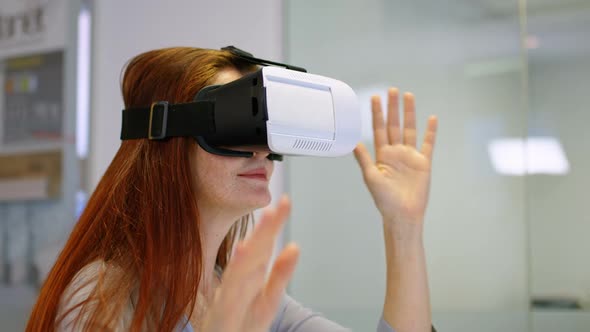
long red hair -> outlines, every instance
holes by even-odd
[[[196,301],[202,270],[202,248],[199,217],[192,177],[190,155],[197,143],[191,138],[182,137],[161,141],[150,141],[146,139],[123,141],[117,153],[99,183],[43,285],[27,325],[27,331],[54,331],[58,323],[70,312],[77,308],[84,317],[84,329],[111,329],[132,292],[136,292],[137,296],[130,327],[131,331],[149,330],[172,331],[187,312],[191,313]],[[164,100],[174,103],[189,102],[202,87],[210,84],[220,70],[232,67],[243,73],[256,69],[252,65],[242,62],[228,52],[184,47],[176,47],[151,51],[138,55],[127,64],[121,84],[125,108],[144,107],[155,101]],[[60,302],[69,284],[82,268],[95,261],[102,261],[120,271],[107,278],[102,273],[96,276],[97,287],[85,300],[58,317]],[[245,216],[234,225],[223,242],[217,256],[217,265],[224,268],[228,261],[234,240],[245,235],[249,215]],[[113,117],[121,115],[115,110],[95,110],[113,112]]]

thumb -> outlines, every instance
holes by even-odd
[[[370,168],[374,166],[374,164],[371,156],[367,149],[363,143],[359,143],[355,149],[354,150],[354,155],[364,174],[365,173],[366,174],[369,170]]]

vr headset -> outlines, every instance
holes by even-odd
[[[121,140],[138,139],[163,140],[170,137],[193,137],[202,148],[210,153],[223,156],[252,157],[255,151],[270,152],[268,158],[272,160],[283,160],[283,155],[335,157],[350,153],[359,141],[361,133],[361,116],[357,98],[351,87],[338,80],[308,73],[303,68],[256,58],[251,54],[232,46],[222,48],[243,60],[264,67],[227,84],[207,86],[200,90],[191,103],[170,104],[166,101],[156,101],[150,107],[122,110]]]

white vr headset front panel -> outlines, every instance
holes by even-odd
[[[262,71],[264,84],[266,91],[266,100],[268,116],[267,127],[267,139],[270,150],[278,154],[293,155],[299,154],[319,156],[340,156],[350,153],[359,141],[361,133],[361,120],[358,100],[352,88],[340,81],[326,77],[274,67],[264,67]]]

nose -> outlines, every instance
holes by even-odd
[[[262,160],[268,157],[270,153],[269,151],[265,151],[259,150],[261,151],[253,151],[253,158],[259,159],[263,159]]]

